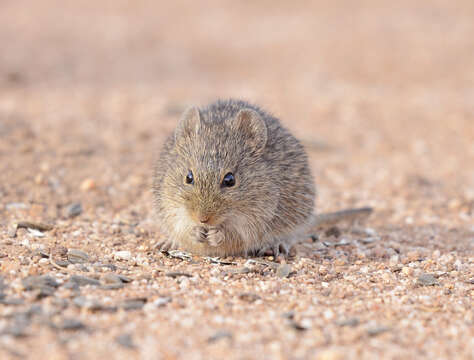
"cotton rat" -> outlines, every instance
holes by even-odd
[[[254,105],[239,100],[228,100],[214,102],[202,110],[194,107],[187,110],[182,116],[173,135],[166,140],[155,168],[153,190],[156,213],[166,239],[158,245],[163,250],[178,248],[202,255],[217,256],[260,254],[271,249],[276,256],[281,252],[287,254],[291,245],[304,235],[313,221],[313,210],[315,199],[315,187],[305,151],[299,141],[273,116]]]

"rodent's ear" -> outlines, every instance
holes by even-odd
[[[237,114],[230,122],[229,126],[234,130],[239,132],[244,133],[245,137],[249,139],[250,142],[253,142],[255,149],[259,150],[266,146],[267,140],[267,128],[265,123],[261,116],[255,111],[251,109],[241,109]]]
[[[201,119],[199,109],[196,107],[191,107],[184,112],[179,122],[175,131],[175,141],[182,137],[188,135],[196,134],[199,128]]]

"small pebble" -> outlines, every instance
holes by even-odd
[[[8,234],[7,232],[8,237],[13,238],[15,238],[17,234],[18,224],[14,223],[8,227]]]
[[[127,261],[131,259],[131,252],[129,251],[123,250],[125,251],[116,251],[114,254],[114,259],[117,260],[123,260]]]
[[[65,216],[68,218],[72,218],[77,216],[81,214],[83,210],[82,205],[80,202],[76,202],[78,203],[73,203],[67,206],[65,210]]]
[[[208,343],[214,343],[220,340],[225,339],[232,339],[233,337],[232,333],[228,331],[224,330],[218,330],[214,335],[210,336],[207,340]]]
[[[62,322],[57,328],[61,330],[72,331],[84,329],[86,326],[80,321],[76,319],[68,318],[66,320],[65,318]]]
[[[391,329],[385,326],[375,326],[373,327],[369,327],[371,328],[367,329],[367,334],[372,337],[373,337],[388,331]]]
[[[80,286],[90,285],[94,285],[97,286],[101,284],[99,280],[93,278],[80,275],[72,275],[69,280],[74,283],[78,284]]]
[[[105,284],[122,284],[122,279],[119,275],[111,273],[110,273],[103,275],[102,279]]]
[[[113,283],[111,284],[106,284],[101,286],[101,289],[108,290],[116,290],[124,288],[124,284],[122,283]]]
[[[165,275],[169,277],[175,278],[182,277],[187,277],[191,278],[193,275],[188,273],[182,272],[167,272]]]
[[[239,294],[239,298],[244,301],[251,303],[257,301],[255,300],[259,300],[261,297],[258,295],[254,293],[246,292],[247,293],[243,293]]]
[[[104,311],[113,312],[117,310],[116,307],[109,307],[102,304],[97,300],[95,299],[91,299],[84,296],[78,296],[73,299],[73,302],[77,307],[86,309],[93,312],[98,311]]]
[[[86,263],[90,261],[90,259],[89,255],[85,252],[81,250],[77,249],[69,249],[67,253],[68,260],[73,264],[77,264]]]
[[[36,229],[31,228],[27,228],[28,234],[29,234],[34,237],[41,238],[45,236],[44,232],[42,232]]]
[[[431,274],[428,274],[427,273],[420,275],[417,279],[417,284],[423,286],[430,286],[439,285],[439,283],[437,279]]]
[[[161,307],[171,302],[172,300],[172,298],[170,297],[161,297],[154,300],[152,304],[156,307]]]
[[[131,334],[126,333],[124,334],[123,334],[116,336],[114,340],[120,345],[126,348],[130,349],[134,349],[137,347],[136,346],[133,341]]]
[[[336,324],[339,326],[343,327],[345,326],[354,327],[359,325],[360,324],[360,320],[358,318],[352,317],[354,318],[350,318],[338,321]]]
[[[338,350],[334,349],[324,349],[326,350],[322,350],[318,355],[316,359],[319,360],[341,360],[345,358],[344,353]]]
[[[38,264],[41,266],[45,266],[49,264],[50,262],[50,260],[46,258],[43,258],[39,260]]]
[[[128,299],[123,302],[121,306],[121,308],[122,308],[127,311],[134,310],[141,310],[147,301],[147,299],[145,298],[137,298],[135,299]]]
[[[94,180],[89,178],[87,179],[85,179],[80,185],[80,189],[83,191],[89,191],[95,188],[96,186],[96,184]]]
[[[54,277],[47,275],[43,275],[39,276],[29,276],[23,279],[22,282],[23,286],[26,291],[40,288],[45,287],[57,288],[60,284]]]
[[[284,264],[280,264],[276,270],[276,275],[280,278],[286,278],[290,275],[291,271],[292,270],[290,265],[285,263]]]
[[[16,210],[25,210],[30,208],[30,205],[23,203],[15,202],[11,202],[13,203],[7,203],[5,207],[7,211]]]

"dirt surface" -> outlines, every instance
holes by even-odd
[[[308,359],[383,358],[472,359],[474,355],[474,297],[474,4],[471,0],[418,2],[401,1],[274,2],[168,2],[26,1],[2,0],[0,12],[0,358],[57,359]],[[156,149],[175,125],[181,111],[191,104],[203,105],[219,97],[245,98],[276,114],[306,144],[319,190],[317,212],[372,205],[376,212],[363,223],[344,225],[319,234],[319,240],[303,239],[296,257],[280,264],[271,258],[231,258],[219,260],[160,253],[153,249],[161,235],[152,218],[151,171]],[[39,230],[20,221],[43,222],[54,227]]]

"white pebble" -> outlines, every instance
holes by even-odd
[[[334,316],[334,312],[331,310],[329,309],[324,311],[323,315],[326,320],[329,320],[333,318]]]
[[[131,252],[129,251],[118,251],[114,252],[114,259],[117,260],[130,260],[131,258]]]
[[[43,258],[39,260],[38,264],[42,266],[48,265],[49,263],[49,259],[45,258]]]

